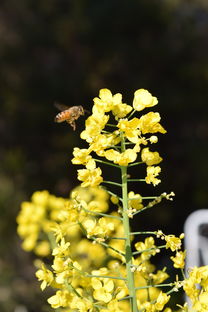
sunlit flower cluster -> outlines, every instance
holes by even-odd
[[[147,165],[147,175],[145,179],[146,183],[152,183],[155,187],[160,181],[157,177],[162,169],[156,165],[163,161],[158,152],[150,151],[148,147],[142,149],[142,145],[147,145],[149,141],[151,144],[156,143],[158,139],[156,135],[151,135],[153,133],[166,133],[166,130],[160,125],[160,113],[150,112],[139,117],[130,117],[136,113],[140,113],[143,109],[155,106],[158,102],[157,98],[152,96],[150,92],[144,89],[140,89],[135,92],[132,106],[122,102],[122,95],[119,93],[112,95],[111,91],[107,89],[101,89],[98,97],[95,98],[91,116],[86,120],[85,129],[81,134],[81,138],[85,140],[90,146],[84,149],[74,148],[72,163],[75,164],[83,165],[87,168],[78,170],[78,179],[82,182],[82,186],[96,186],[103,182],[102,172],[100,168],[96,166],[97,159],[93,158],[95,154],[100,157],[120,166],[127,166],[138,158],[138,155],[141,151],[141,161]],[[114,118],[115,124],[108,123]],[[150,137],[145,136],[149,133]]]
[[[32,251],[43,259],[34,261],[37,269],[36,275],[42,291],[49,287],[55,291],[47,298],[51,308],[67,312],[160,312],[174,312],[168,305],[172,294],[182,288],[190,298],[193,306],[190,310],[186,303],[180,307],[180,312],[208,312],[208,267],[193,268],[189,272],[189,276],[185,278],[184,271],[186,252],[182,250],[183,233],[178,237],[164,234],[161,230],[151,231],[140,231],[140,223],[135,223],[135,231],[131,230],[130,221],[144,211],[160,203],[163,199],[172,200],[175,193],[163,193],[157,196],[142,196],[139,190],[133,191],[128,189],[128,183],[133,182],[152,184],[154,187],[160,183],[158,176],[161,171],[160,164],[162,158],[157,151],[153,151],[152,144],[159,142],[156,133],[167,133],[160,123],[160,113],[151,111],[141,116],[141,111],[147,108],[151,108],[158,104],[158,100],[148,91],[142,88],[136,91],[131,105],[122,102],[122,95],[118,93],[114,95],[107,89],[101,89],[98,97],[94,98],[94,104],[92,108],[92,115],[87,118],[85,128],[80,137],[88,143],[87,148],[74,147],[72,163],[86,167],[78,170],[78,179],[82,182],[80,186],[72,190],[68,198],[63,198],[52,195],[47,191],[35,192],[32,196],[30,202],[23,202],[17,220],[18,226],[17,231],[23,241],[22,246],[26,251]],[[169,275],[166,267],[158,270],[152,263],[152,257],[163,251],[171,252],[170,263],[174,270],[180,269],[174,281],[167,282]],[[105,181],[102,170],[96,163],[110,166],[115,170],[120,170],[121,176],[120,181]],[[126,171],[129,167],[142,165],[146,167],[146,175],[141,177],[132,176]],[[119,192],[115,193],[99,185],[106,183],[120,188]],[[184,273],[180,280],[180,272]],[[139,174],[136,169],[134,175]],[[138,114],[137,118],[132,116]]]

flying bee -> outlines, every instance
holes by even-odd
[[[70,107],[59,103],[56,103],[54,104],[61,112],[55,116],[55,122],[60,123],[65,121],[70,124],[74,131],[76,128],[75,120],[77,120],[82,114],[83,116],[85,112],[83,107],[81,106],[74,106]]]

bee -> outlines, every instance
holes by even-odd
[[[60,123],[65,121],[70,124],[74,131],[76,128],[75,120],[77,120],[82,114],[83,116],[85,112],[83,107],[81,106],[74,106],[70,107],[59,103],[56,103],[54,104],[61,112],[55,116],[55,122]]]

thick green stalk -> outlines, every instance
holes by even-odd
[[[137,307],[136,294],[134,280],[134,274],[131,269],[132,269],[132,260],[133,254],[132,256],[131,242],[131,238],[130,224],[128,214],[128,197],[127,176],[127,167],[125,166],[121,166],[122,184],[122,194],[123,210],[122,215],[123,217],[124,235],[126,239],[125,246],[125,257],[126,261],[127,279],[127,285],[129,290],[131,309],[132,312],[136,312],[138,311]],[[121,141],[122,151],[126,150],[125,149],[125,144],[124,139],[122,133],[121,135]]]

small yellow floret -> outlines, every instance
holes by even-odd
[[[135,90],[133,102],[133,106],[135,110],[140,111],[147,107],[150,107],[155,106],[158,102],[157,98],[152,96],[152,95],[148,90],[142,89],[140,89],[136,91]]]

